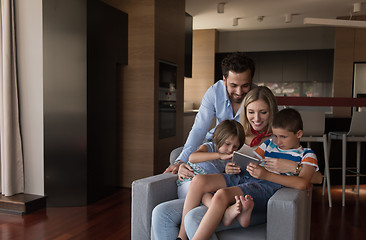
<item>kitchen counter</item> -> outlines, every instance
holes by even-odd
[[[198,113],[198,109],[194,109],[190,110],[184,110],[184,116],[195,115]]]

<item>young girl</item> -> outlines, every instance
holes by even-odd
[[[239,150],[243,145],[245,140],[245,136],[243,126],[235,120],[224,120],[217,126],[214,132],[213,137],[213,142],[208,142],[201,145],[195,152],[190,155],[189,159],[188,164],[193,171],[194,175],[201,174],[208,174],[221,173],[225,171],[225,166],[232,158],[233,152]],[[192,179],[180,178],[177,181],[177,185],[180,186],[178,193],[179,197],[184,197],[182,192],[188,192],[183,189],[187,189]]]

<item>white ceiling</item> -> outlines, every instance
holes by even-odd
[[[353,3],[363,3],[359,0],[186,0],[186,12],[193,16],[193,29],[216,29],[220,31],[232,31],[266,29],[293,28],[315,26],[302,24],[305,17],[318,18],[326,18],[335,19],[340,16],[347,16],[349,17],[366,14],[366,6],[362,4],[361,11],[357,13],[353,13]],[[224,13],[221,14],[217,13],[217,4],[221,2],[225,2],[224,9]],[[294,14],[290,23],[285,23],[285,14]],[[238,20],[238,26],[232,26],[233,22],[233,18],[243,18]],[[258,16],[264,16],[263,21],[257,21]]]

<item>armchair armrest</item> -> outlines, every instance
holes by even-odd
[[[278,190],[270,199],[268,203],[267,218],[267,239],[281,240],[283,239],[302,240],[306,240],[310,239],[310,228],[311,206],[311,195],[307,197],[307,191],[302,191],[295,189],[285,187]]]
[[[165,173],[137,180],[132,183],[131,225],[131,240],[151,240],[151,221],[152,211],[156,205],[169,200],[177,199],[177,186],[176,184],[177,176],[170,173]]]

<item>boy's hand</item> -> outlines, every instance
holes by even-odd
[[[228,162],[225,167],[225,173],[230,174],[239,174],[241,171],[240,167],[236,165],[234,165],[236,164],[232,162]]]
[[[323,181],[323,175],[318,171],[314,173],[312,179],[311,178],[311,183],[316,184],[321,184]]]
[[[307,187],[307,195],[309,198],[311,191],[312,193],[313,188],[313,184],[311,183],[309,183]]]
[[[227,154],[219,153],[220,159],[223,160],[231,160],[233,156],[233,152],[232,154]]]
[[[266,158],[263,160],[265,163],[266,169],[268,169],[272,171],[283,173],[289,172],[293,172],[296,170],[297,164],[296,162],[290,160],[274,158]]]
[[[265,168],[260,166],[253,163],[249,163],[246,169],[252,177],[254,177],[258,179],[265,179],[265,177],[268,172]]]

